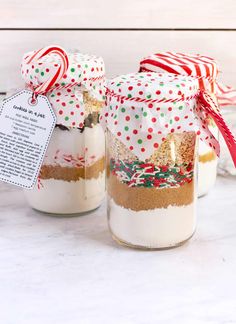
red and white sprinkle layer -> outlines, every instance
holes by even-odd
[[[83,91],[88,91],[92,97],[100,101],[105,101],[105,68],[103,58],[92,55],[77,53],[68,53],[69,65],[67,71],[55,85],[45,93],[49,100],[57,116],[57,124],[61,124],[68,127],[82,127],[84,122],[85,112],[83,98]],[[43,84],[54,75],[55,75],[60,64],[60,58],[58,55],[51,53],[29,63],[29,57],[32,57],[37,51],[25,53],[21,66],[21,74],[28,87],[33,90]]]

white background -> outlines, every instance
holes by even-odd
[[[68,50],[78,49],[82,51],[103,56],[105,60],[108,78],[118,74],[132,72],[138,70],[138,62],[142,57],[154,52],[169,50],[206,54],[217,59],[220,65],[221,77],[227,84],[236,86],[236,71],[235,62],[236,40],[236,0],[200,0],[196,1],[186,0],[121,0],[117,1],[109,0],[69,0],[65,1],[57,0],[42,0],[38,1],[32,0],[0,0],[0,93],[18,85],[20,80],[19,68],[22,54],[26,51],[38,48],[50,44],[57,44],[63,46]]]

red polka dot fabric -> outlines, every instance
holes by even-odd
[[[66,73],[55,87],[63,87],[71,84],[75,84],[73,87],[63,88],[59,90],[54,90],[46,94],[57,116],[57,123],[69,127],[79,127],[83,126],[85,114],[82,91],[88,91],[92,97],[100,101],[105,101],[105,68],[103,58],[92,55],[77,53],[68,53],[69,62],[69,67]],[[58,56],[53,54],[48,55],[31,64],[26,63],[28,56],[32,54],[32,52],[24,55],[21,67],[21,75],[29,88],[33,89],[48,80],[50,76],[54,75],[60,63]]]
[[[133,74],[123,75],[109,81],[107,85],[107,98],[106,107],[102,112],[100,120],[104,127],[106,127],[119,139],[141,160],[149,158],[165,139],[168,133],[180,133],[184,131],[199,131],[199,126],[195,114],[196,96],[198,92],[198,88],[197,81],[192,78],[168,74],[148,73],[137,73]]]

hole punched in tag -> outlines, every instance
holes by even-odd
[[[38,104],[37,95],[34,93],[33,93],[28,100],[28,104],[31,106],[36,106]]]

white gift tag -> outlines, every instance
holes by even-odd
[[[2,109],[0,113],[0,180],[12,184],[28,189],[31,189],[35,185],[46,150],[51,136],[56,123],[56,117],[52,108],[46,96],[38,95],[35,104],[31,103],[33,93],[27,90],[23,90],[4,100],[2,104]]]

